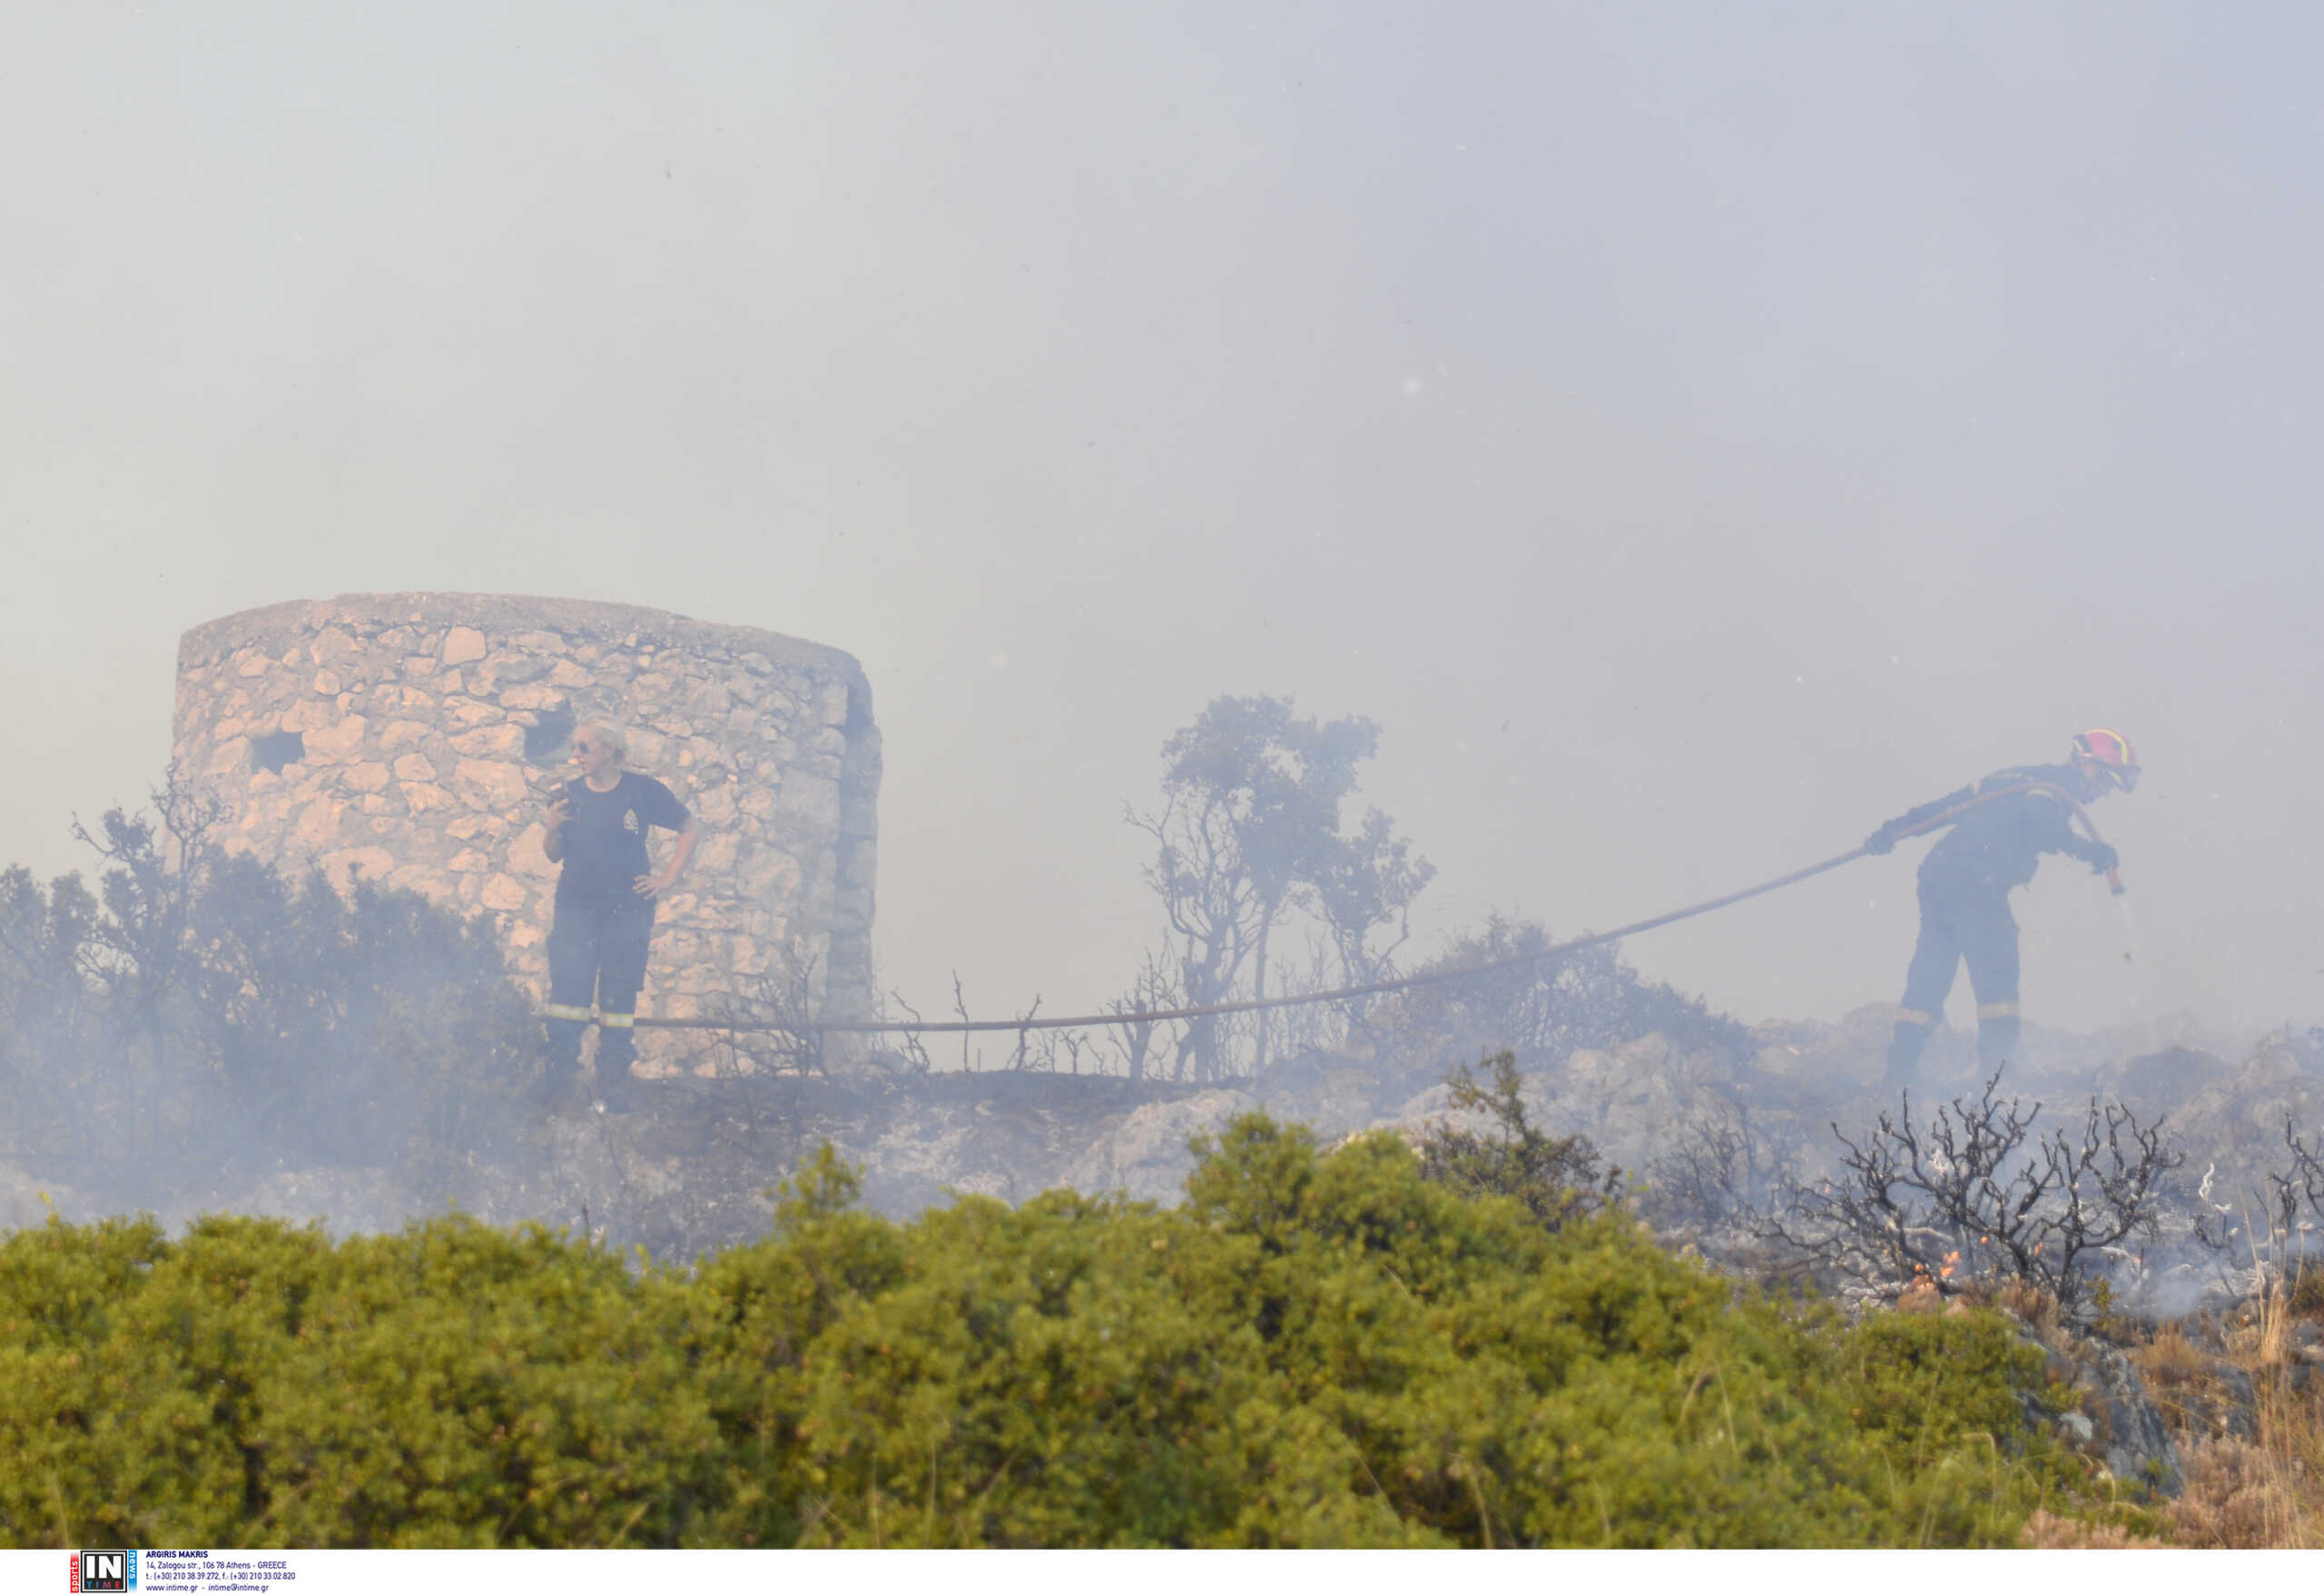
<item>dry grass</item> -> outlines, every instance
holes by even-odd
[[[2186,1336],[2178,1325],[2164,1326],[2148,1345],[2133,1349],[2130,1355],[2149,1386],[2168,1388],[2190,1384],[2208,1375],[2211,1361]]]
[[[2099,1524],[2057,1516],[2037,1509],[2025,1526],[2025,1546],[2034,1550],[2119,1550],[2164,1548],[2171,1542],[2140,1537],[2117,1525]]]
[[[2181,1450],[2186,1490],[2165,1512],[2174,1542],[2184,1547],[2231,1549],[2312,1549],[2324,1544],[2324,1501],[2319,1501],[2312,1468],[2303,1475],[2288,1465],[2292,1460],[2264,1439],[2259,1445],[2227,1439],[2194,1442]]]
[[[2311,1378],[2305,1393],[2291,1390],[2289,1355],[2295,1293],[2278,1286],[2228,1335],[2229,1360],[2250,1375],[2254,1386],[2256,1437],[2250,1442],[2187,1433],[2177,1435],[2187,1489],[2165,1512],[2176,1544],[2191,1547],[2316,1549],[2324,1546],[2324,1382]],[[2174,1326],[2167,1327],[2135,1355],[2159,1385],[2167,1385],[2191,1355],[2201,1364],[2201,1355]],[[2176,1427],[2188,1419],[2187,1404],[2163,1400],[2166,1421]]]
[[[2263,1299],[2254,1357],[2260,1365],[2279,1370],[2284,1365],[2290,1345],[2289,1338],[2294,1317],[2290,1302],[2294,1291],[2279,1283],[2270,1286]]]
[[[2036,1549],[2122,1549],[2166,1546],[2227,1549],[2324,1549],[2324,1370],[2311,1367],[2301,1391],[2293,1390],[2293,1372],[2301,1365],[2302,1319],[2324,1315],[2324,1272],[2311,1271],[2216,1323],[2207,1320],[2167,1325],[2125,1350],[2172,1434],[2185,1482],[2182,1494],[2152,1509],[2151,1540],[2122,1527],[2038,1513],[2026,1525],[2024,1544]],[[2029,1288],[2002,1286],[1979,1294],[2047,1332],[2058,1323],[2055,1304]],[[2240,1413],[2241,1402],[2221,1364],[2240,1370],[2250,1379],[2250,1433],[2248,1439],[2226,1433],[2228,1415]]]
[[[2051,1343],[2058,1334],[2062,1323],[2060,1306],[2055,1297],[2035,1286],[2021,1280],[2012,1279],[1995,1283],[1980,1280],[1965,1286],[1959,1294],[1961,1298],[1976,1305],[1993,1305],[2008,1311],[2031,1326],[2044,1343]]]

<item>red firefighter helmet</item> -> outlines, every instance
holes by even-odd
[[[2073,737],[2071,753],[2076,763],[2087,770],[2092,767],[2126,793],[2135,786],[2141,772],[2128,740],[2116,731],[2100,728],[2087,731]]]

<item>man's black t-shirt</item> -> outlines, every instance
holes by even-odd
[[[653,778],[625,771],[611,792],[593,792],[583,778],[570,781],[559,794],[571,807],[563,835],[564,861],[556,895],[559,902],[635,902],[635,879],[649,872],[645,833],[649,825],[675,831],[686,825],[691,814],[666,785]]]

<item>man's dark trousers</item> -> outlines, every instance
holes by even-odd
[[[1978,1051],[1981,1066],[1991,1071],[2016,1055],[2021,1032],[2019,930],[2008,905],[2007,887],[1971,876],[1925,878],[1919,884],[1920,930],[1886,1059],[1892,1076],[1910,1071],[1935,1025],[1960,965],[1965,961],[1978,1007]]]
[[[643,985],[655,905],[650,899],[634,899],[627,901],[560,901],[547,943],[550,980],[547,1026],[549,1063],[553,1074],[568,1075],[577,1067],[581,1039],[590,1019],[593,993],[600,1032],[596,1068],[601,1080],[625,1079],[635,1053],[634,1023],[636,1000]]]

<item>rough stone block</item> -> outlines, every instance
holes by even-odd
[[[438,902],[448,902],[457,900],[457,890],[452,881],[440,872],[421,865],[404,864],[392,871],[389,878],[389,885],[399,889],[415,892]]]
[[[319,850],[334,847],[340,842],[340,830],[347,808],[343,803],[327,798],[319,798],[301,808],[292,834],[294,840],[307,849]]]
[[[448,630],[442,652],[442,659],[447,667],[483,659],[487,652],[483,633],[471,627],[456,626]]]
[[[723,684],[714,682],[699,685],[687,695],[684,705],[684,713],[690,719],[700,722],[714,721],[724,717],[733,706],[731,696]]]
[[[496,810],[507,811],[523,803],[530,791],[525,772],[521,767],[503,762],[464,758],[456,764],[454,773],[456,785],[480,798]]]
[[[505,722],[496,725],[481,726],[449,738],[449,746],[459,754],[480,759],[506,758],[520,750],[523,743],[523,729]]]
[[[553,877],[560,872],[561,865],[548,859],[545,852],[546,825],[538,821],[525,827],[511,845],[509,863],[517,872],[536,878]]]
[[[378,793],[385,789],[390,778],[389,767],[384,764],[374,761],[367,761],[356,764],[347,771],[344,779],[348,786],[360,793]]]
[[[368,725],[366,716],[350,714],[330,725],[306,732],[304,737],[304,763],[312,765],[350,763],[360,749]]]
[[[799,862],[781,854],[771,852],[744,861],[736,871],[736,878],[746,895],[762,900],[789,899],[801,879],[802,872]]]
[[[840,814],[839,784],[835,779],[820,775],[795,774],[785,780],[776,794],[777,811],[808,826],[837,830]]]
[[[479,679],[489,676],[491,686],[496,687],[535,682],[546,677],[553,667],[548,659],[515,652],[501,652],[490,655],[480,667]]]

